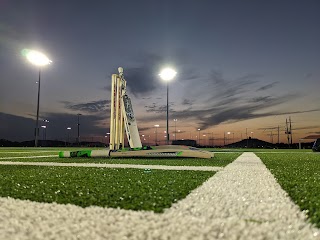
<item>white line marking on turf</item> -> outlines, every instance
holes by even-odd
[[[196,232],[202,229],[202,233],[208,239],[300,239],[320,239],[319,229],[313,227],[306,221],[306,217],[292,201],[288,198],[287,194],[276,181],[271,173],[254,153],[244,153],[236,160],[227,166],[221,171],[217,173],[200,187],[194,191],[183,200],[179,202],[166,212],[169,216],[173,216],[178,213],[186,219],[193,219],[193,221],[186,221],[177,228],[166,227],[168,230],[175,232],[171,234],[183,237],[185,231],[191,231]]]
[[[4,239],[99,239],[199,239],[231,239],[248,240],[263,239],[308,240],[320,238],[319,230],[313,227],[305,221],[304,214],[300,212],[298,207],[294,205],[260,160],[252,153],[245,153],[235,161],[217,173],[183,200],[175,204],[161,215],[149,212],[96,207],[83,208],[72,205],[49,204],[18,200],[10,198],[0,198],[0,235]]]
[[[68,167],[89,167],[110,168],[125,168],[146,169],[150,169],[171,170],[184,170],[205,171],[218,171],[224,168],[222,167],[198,166],[179,166],[157,165],[146,165],[124,164],[110,164],[88,163],[66,163],[44,162],[16,162],[6,161],[2,161],[1,160],[0,165],[16,165],[47,166]]]
[[[49,155],[45,156],[31,156],[27,157],[29,156],[14,157],[1,157],[0,160],[5,159],[26,159],[41,158],[46,158],[55,157],[59,157],[56,155]]]
[[[35,151],[21,152],[12,152],[0,151],[0,155],[2,153],[8,154],[7,153],[15,154],[19,154],[22,153],[20,154],[24,153],[22,154],[26,153],[35,154],[33,153],[38,153],[53,152],[60,152],[58,151]]]

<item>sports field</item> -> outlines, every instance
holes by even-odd
[[[320,155],[309,150],[274,150],[210,149],[216,152],[214,159],[155,159],[63,158],[58,158],[58,151],[67,149],[47,148],[0,148],[0,235],[10,238],[25,239],[42,239],[48,236],[59,239],[68,239],[72,234],[79,239],[94,239],[120,239],[124,238],[141,239],[193,239],[197,236],[202,239],[318,239],[320,223]],[[76,228],[77,223],[84,227]]]

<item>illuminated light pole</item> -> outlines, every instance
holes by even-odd
[[[176,127],[177,119],[174,119],[175,127],[175,139],[176,141],[177,130],[176,132]]]
[[[37,113],[36,118],[35,137],[35,147],[38,147],[39,129],[39,112],[40,96],[40,92],[41,72],[41,67],[45,66],[53,62],[44,54],[40,52],[33,50],[24,49],[23,51],[22,49],[22,54],[26,57],[28,61],[35,65],[39,67],[38,89],[37,102]]]
[[[227,145],[229,142],[229,136],[227,136]],[[227,132],[227,135],[230,135],[231,133],[232,132]]]
[[[198,130],[198,135],[199,147],[200,145],[200,133],[201,129],[200,128],[196,130]]]
[[[159,126],[157,123],[155,126],[154,124],[155,130],[155,144],[157,147],[157,129]]]
[[[108,135],[110,135],[109,131],[108,134],[107,132],[105,136],[106,140],[106,146],[108,142]]]
[[[71,127],[67,127],[67,135],[66,146],[69,145],[69,132],[71,129]]]
[[[43,128],[43,140],[46,140],[46,127],[47,126],[43,125],[40,127]]]
[[[143,133],[142,136],[141,134],[143,141],[144,139],[144,143],[146,141],[145,136]]]
[[[166,121],[167,119],[166,125],[167,123],[166,130],[166,142],[168,146],[169,144],[169,139],[170,141],[169,134],[169,81],[173,79],[176,75],[178,73],[174,70],[170,68],[166,68],[162,70],[159,75],[162,79],[162,80],[166,81],[167,91],[167,112]]]
[[[179,134],[181,130],[178,130],[178,132]],[[190,132],[190,134],[191,134],[191,133]]]
[[[44,128],[44,139],[42,140],[46,140],[46,133],[47,129],[46,131],[47,125],[47,123],[51,122],[50,121],[46,119],[43,120],[44,124],[44,125],[40,127]]]
[[[204,147],[206,144],[206,135],[203,135],[204,139]]]

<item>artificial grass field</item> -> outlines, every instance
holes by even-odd
[[[192,190],[200,185],[210,177],[214,175],[214,172],[196,171],[137,170],[135,169],[118,169],[96,168],[74,167],[54,167],[32,166],[0,166],[0,196],[48,203],[55,202],[63,204],[74,204],[83,207],[93,206],[109,207],[136,210],[151,210],[157,212],[162,212],[165,208],[169,208],[171,204],[186,197]]]
[[[41,202],[55,202],[63,204],[69,203],[85,207],[94,205],[97,206],[119,208],[135,210],[149,210],[157,212],[161,212],[175,202],[186,197],[192,190],[200,185],[216,172],[193,171],[122,169],[70,167],[24,166],[0,165],[0,197],[9,197]],[[241,153],[223,154],[218,154],[212,159],[188,159],[184,158],[176,159],[159,158],[145,159],[133,158],[135,159],[95,158],[58,158],[59,151],[64,150],[74,151],[79,149],[71,148],[72,149],[43,148],[1,148],[0,153],[0,161],[39,162],[59,162],[100,163],[109,163],[113,164],[118,163],[128,164],[188,166],[225,166],[230,163],[238,157]],[[57,157],[39,158],[13,158],[19,157],[46,156],[47,155],[56,155]]]
[[[160,213],[165,208],[170,207],[172,203],[187,196],[190,191],[200,185],[207,179],[214,174],[214,172],[158,170],[147,171],[135,169],[114,169],[75,167],[49,167],[27,166],[6,166],[0,166],[0,196],[10,196],[16,198],[47,202],[71,203],[81,206],[88,206],[93,205],[115,207],[137,210],[152,210]],[[258,149],[254,151],[262,160],[294,202],[307,213],[312,223],[320,227],[320,154],[314,153],[309,150],[285,149]],[[0,161],[53,162],[63,162],[129,164],[188,166],[219,166],[223,167],[230,163],[243,153],[253,149],[221,149],[215,150],[215,157],[211,159],[193,159],[181,158],[175,159],[165,158],[135,159],[125,158],[60,158],[56,157],[44,158],[19,158],[15,159],[10,157],[53,155],[57,155],[60,150],[76,151],[80,148],[36,148],[0,148]],[[9,159],[1,159],[1,157],[9,157]],[[89,189],[89,194],[84,194]],[[137,184],[139,181],[144,184]]]
[[[38,148],[25,148],[23,149],[19,148],[17,152],[15,148],[9,149],[8,148],[0,150],[0,161],[6,161],[29,162],[56,162],[69,163],[73,162],[80,163],[92,163],[127,164],[150,165],[157,165],[180,166],[216,166],[223,167],[230,163],[242,154],[238,152],[236,153],[227,153],[229,154],[219,153],[215,154],[215,157],[211,159],[203,159],[181,158],[108,158],[110,157],[102,158],[59,158],[58,154],[60,150],[74,151],[79,150],[74,148],[70,149],[66,149],[62,148],[56,150],[53,148],[40,149]],[[47,155],[55,155],[58,157],[38,158],[14,158],[19,157],[45,156]]]
[[[288,193],[290,197],[308,216],[311,222],[320,228],[320,153],[314,153],[309,154],[303,153],[281,153],[277,154],[257,153],[255,154],[259,157],[275,177],[283,189]]]

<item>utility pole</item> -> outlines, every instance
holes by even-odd
[[[292,137],[292,128],[291,121],[291,117],[289,117],[290,127],[290,139],[291,143],[290,141],[291,145],[291,147],[293,142]]]
[[[78,134],[77,139],[78,145],[80,145],[80,116],[83,115],[79,113],[80,114],[77,114],[78,117],[77,128],[78,132],[77,130]]]
[[[246,134],[247,142],[246,146],[248,149],[248,140],[247,127],[246,130]]]

